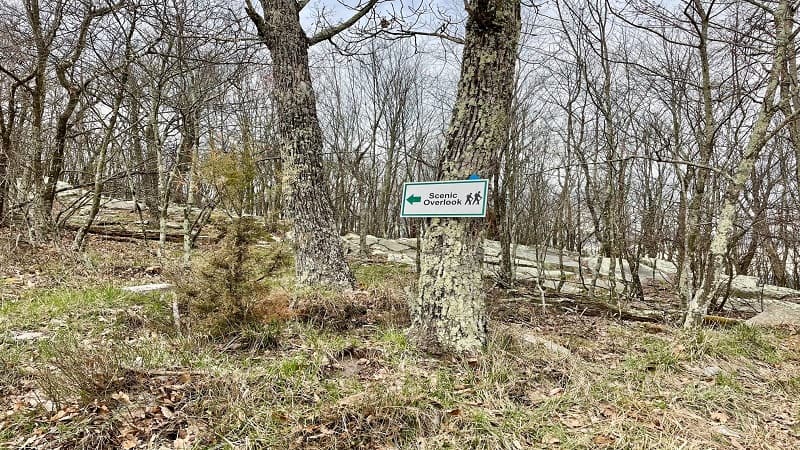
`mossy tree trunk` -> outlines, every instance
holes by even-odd
[[[281,184],[288,216],[293,219],[295,261],[297,281],[303,284],[320,284],[348,288],[354,286],[354,277],[345,260],[343,247],[336,228],[336,223],[322,164],[322,152],[323,140],[309,68],[308,50],[311,45],[331,38],[353,24],[374,6],[375,0],[371,1],[348,20],[309,38],[302,28],[299,18],[300,9],[308,3],[292,0],[260,0],[263,16],[255,10],[251,1],[246,0],[246,11],[258,30],[258,34],[271,53],[272,60],[273,96],[277,112],[279,145],[283,167]]]
[[[455,103],[439,170],[440,179],[465,179],[472,173],[489,174],[500,151],[508,138],[516,53],[520,30],[520,0],[476,0],[466,4],[468,16],[460,79]],[[469,218],[433,218],[428,223],[421,240],[418,295],[411,305],[413,336],[421,347],[432,352],[466,354],[477,352],[485,346],[487,338],[487,319],[485,309],[485,295],[482,284],[482,220]]]

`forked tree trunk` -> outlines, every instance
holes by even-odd
[[[516,52],[520,29],[520,0],[477,0],[466,4],[468,17],[459,85],[439,173],[443,180],[464,179],[473,173],[489,174],[500,149],[505,145],[509,130]],[[418,295],[411,305],[413,335],[419,345],[427,351],[469,354],[481,350],[487,342],[487,320],[482,282],[482,220],[469,218],[432,218],[424,232],[421,244]]]
[[[120,108],[124,98],[123,94],[124,90],[121,88],[115,96],[110,119],[104,134],[97,157],[96,162],[91,206],[89,214],[84,225],[80,227],[75,237],[72,245],[72,249],[81,252],[85,250],[87,235],[99,213],[102,194],[104,186],[104,177],[107,161],[108,149],[112,142],[117,120],[119,116]],[[123,80],[125,80],[127,72],[127,67],[123,76]]]
[[[733,231],[740,195],[752,173],[760,152],[771,136],[768,129],[771,120],[778,108],[774,103],[782,70],[793,31],[793,11],[789,6],[788,0],[782,0],[772,13],[776,29],[776,38],[771,71],[768,78],[761,109],[756,119],[742,158],[735,170],[724,196],[724,203],[718,220],[716,232],[711,243],[711,260],[709,269],[703,284],[703,288],[695,293],[689,302],[684,323],[684,328],[695,328],[702,325],[703,317],[707,312],[710,304],[717,298],[725,284],[723,277],[729,241]]]
[[[336,222],[323,170],[321,157],[323,142],[309,68],[308,51],[311,41],[304,33],[299,20],[299,6],[295,0],[261,1],[264,15],[260,17],[248,2],[247,12],[256,25],[260,36],[268,48],[272,58],[273,96],[277,111],[279,144],[282,162],[282,190],[288,216],[293,219],[295,262],[297,281],[302,284],[320,284],[344,288],[354,287],[354,275],[346,263],[342,244],[336,229]]]

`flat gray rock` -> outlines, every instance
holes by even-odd
[[[398,238],[396,241],[400,244],[404,245],[411,248],[416,249],[417,245],[417,239],[415,238]]]
[[[378,245],[382,245],[384,247],[389,251],[398,253],[403,252],[409,249],[409,247],[398,242],[393,240],[383,239],[378,239]]]
[[[781,299],[793,298],[800,299],[800,292],[789,288],[770,285],[760,285],[759,278],[750,276],[738,275],[733,280],[731,286],[731,294],[743,298],[758,299],[758,298]]]
[[[755,326],[770,326],[791,325],[800,326],[800,305],[788,302],[778,301],[774,301],[765,302],[765,307],[764,311],[749,319],[745,323]]]
[[[555,287],[563,271],[566,279],[576,279],[582,267],[587,284],[591,278],[591,273],[600,261],[600,276],[596,285],[603,291],[608,291],[610,287],[610,277],[617,278],[616,289],[621,292],[625,285],[621,282],[623,275],[627,281],[631,281],[631,272],[627,261],[615,261],[615,269],[613,275],[610,269],[611,259],[592,256],[579,257],[575,252],[560,252],[558,248],[515,245],[512,250],[517,278],[521,280],[536,280],[540,275],[548,280],[544,283],[547,288]],[[768,300],[800,300],[800,291],[769,285],[760,285],[756,277],[736,276],[732,284],[731,298],[751,299]],[[411,265],[415,264],[417,242],[415,238],[386,239],[368,235],[366,239],[372,254],[386,256],[388,260]],[[644,283],[651,281],[668,283],[672,281],[677,270],[674,263],[665,260],[645,257],[641,259],[638,272],[640,280]],[[500,242],[492,240],[483,240],[484,271],[487,276],[495,276],[500,260]],[[349,233],[342,237],[343,243],[352,252],[358,251],[359,234]],[[579,285],[567,283],[562,290],[570,289],[576,292],[582,292]]]
[[[403,254],[389,253],[387,256],[387,261],[394,262],[402,263],[403,264],[412,265],[416,263],[415,258],[410,257]]]
[[[41,339],[45,334],[41,332],[23,332],[18,334],[13,335],[12,338],[15,341],[29,341]]]
[[[103,208],[112,210],[127,211],[136,211],[137,204],[135,202],[127,200],[111,200],[106,202],[103,206]],[[139,208],[145,212],[147,210],[147,206],[139,202]]]
[[[536,346],[542,346],[548,351],[564,358],[568,358],[572,356],[572,352],[565,347],[550,340],[541,337],[531,333],[525,333],[521,335],[521,339],[527,343]]]
[[[176,287],[172,284],[166,283],[158,283],[154,284],[150,284],[134,286],[124,287],[121,290],[124,292],[141,294],[143,293],[158,292],[169,291],[174,289]]]
[[[654,268],[658,271],[668,275],[672,275],[677,274],[677,268],[675,264],[671,262],[667,261],[663,259],[656,259],[647,257],[643,257],[640,261],[642,265],[648,266],[652,270]]]

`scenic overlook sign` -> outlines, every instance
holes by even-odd
[[[408,182],[403,184],[403,198],[401,210],[401,217],[485,217],[487,201],[488,180],[484,179],[429,182]]]

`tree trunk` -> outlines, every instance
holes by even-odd
[[[150,223],[154,222],[158,217],[157,172],[155,157],[151,154],[152,147],[150,143],[150,129],[149,124],[142,124],[141,109],[141,102],[140,98],[144,96],[135,77],[129,74],[128,82],[126,89],[130,94],[128,98],[128,121],[130,128],[131,145],[130,146],[133,158],[133,167],[135,167],[136,177],[132,183],[135,188],[134,196],[140,198],[148,208],[148,216]],[[129,172],[133,172],[129,164]],[[158,102],[154,98],[154,103]]]
[[[273,95],[277,111],[279,144],[283,166],[282,175],[282,187],[287,211],[293,222],[296,277],[300,284],[320,284],[346,288],[354,287],[354,275],[346,263],[342,244],[336,229],[336,222],[323,170],[321,157],[323,141],[309,69],[308,50],[310,43],[300,24],[298,4],[293,0],[277,0],[269,2],[261,1],[265,17],[259,17],[250,6],[247,11],[258,27],[259,34],[272,56]]]
[[[763,100],[761,109],[754,125],[742,159],[736,169],[724,195],[724,203],[718,220],[716,232],[711,242],[711,260],[708,264],[714,266],[708,270],[702,289],[695,293],[689,303],[684,324],[685,329],[699,327],[711,303],[720,293],[724,283],[722,278],[729,241],[731,236],[738,206],[738,199],[752,172],[761,150],[768,140],[768,127],[777,107],[773,104],[792,31],[793,17],[789,15],[788,0],[782,0],[773,13],[776,29],[776,40],[772,66]]]
[[[9,178],[8,174],[10,146],[11,146],[10,139],[6,139],[5,132],[2,140],[2,144],[0,144],[0,228],[6,223],[6,210],[5,205],[9,186],[8,179]]]
[[[88,231],[92,226],[99,212],[104,183],[103,176],[104,176],[107,160],[108,147],[111,145],[123,98],[124,89],[120,89],[115,98],[110,119],[103,137],[97,158],[94,176],[92,202],[90,211],[85,224],[77,232],[73,242],[72,249],[81,252],[85,250],[85,241]]]
[[[72,245],[73,250],[81,251],[85,251],[86,238],[88,231],[91,227],[99,212],[102,193],[104,186],[103,178],[107,162],[107,157],[108,149],[112,142],[113,136],[125,96],[125,88],[127,84],[130,71],[129,65],[125,64],[122,71],[120,85],[115,95],[112,107],[111,115],[102,140],[95,168],[92,203],[90,212],[85,225],[80,228],[76,234]],[[126,61],[130,61],[131,40],[134,30],[133,26],[127,34],[125,55]]]
[[[57,120],[55,136],[55,147],[50,160],[49,170],[36,199],[36,222],[39,238],[50,237],[56,230],[56,225],[53,220],[52,213],[58,181],[62,173],[66,148],[68,133],[71,128],[70,120],[78,105],[83,88],[73,85],[67,88],[69,93],[67,103]]]
[[[444,180],[465,179],[472,173],[490,173],[498,154],[508,137],[517,43],[520,31],[520,3],[516,0],[486,0],[467,3],[468,16],[460,80],[439,174]],[[487,320],[482,282],[482,220],[468,218],[432,218],[424,232],[421,244],[418,296],[411,306],[413,336],[419,345],[430,352],[472,353],[483,349],[487,339]]]
[[[702,270],[699,266],[699,261],[701,256],[700,243],[708,238],[700,225],[703,209],[708,202],[706,189],[710,174],[707,168],[712,156],[715,143],[716,123],[713,112],[714,105],[709,57],[709,31],[710,17],[700,0],[693,0],[693,8],[699,19],[700,23],[697,48],[700,61],[701,75],[701,90],[703,114],[701,132],[697,139],[697,143],[699,150],[699,165],[694,176],[694,190],[690,199],[687,198],[685,221],[683,228],[685,232],[684,238],[682,263],[678,268],[680,275],[679,291],[682,304],[687,305],[691,303],[696,294],[696,290],[702,282]]]

